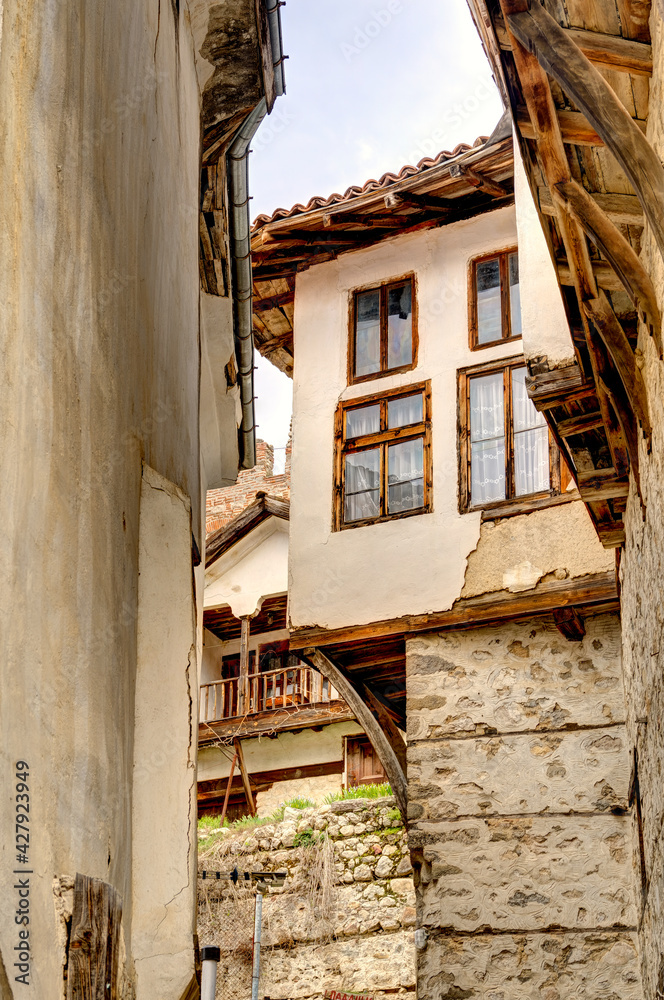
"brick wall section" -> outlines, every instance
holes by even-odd
[[[256,441],[257,463],[252,469],[240,471],[236,484],[232,486],[208,491],[206,498],[206,533],[208,534],[224,526],[251,504],[259,492],[264,492],[272,497],[289,500],[290,490],[290,475],[292,440],[290,436],[286,448],[285,472],[274,476],[274,450],[271,445],[260,439]]]
[[[426,948],[418,952],[418,1000],[450,998],[519,1000],[611,997],[622,1000],[641,1000],[632,852],[632,817],[628,802],[630,750],[626,727],[620,651],[620,620],[615,614],[587,618],[585,638],[579,644],[566,641],[550,620],[542,619],[414,638],[407,642],[409,840],[415,869],[418,925],[429,932]]]

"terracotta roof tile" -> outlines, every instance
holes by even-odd
[[[437,166],[487,142],[489,137],[480,135],[471,146],[461,142],[452,151],[441,151],[435,158],[425,157],[415,165],[404,166],[398,173],[388,172],[382,175],[379,180],[371,179],[361,186],[355,185],[348,188],[344,194],[334,193],[328,197],[313,196],[306,205],[298,203],[290,209],[278,208],[270,215],[264,214],[258,215],[252,225],[252,229],[256,229],[268,223],[302,214],[312,210],[330,206],[351,200],[356,197],[386,187]]]

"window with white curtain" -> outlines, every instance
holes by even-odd
[[[431,509],[431,470],[430,466],[431,398],[429,382],[365,399],[340,404],[337,416],[337,436],[335,521],[338,529],[425,512]]]
[[[468,370],[460,373],[460,411],[464,424],[461,429],[461,506],[466,510],[551,492],[552,487],[552,455],[557,450],[551,448],[547,424],[542,414],[537,411],[528,395],[525,381],[527,372],[523,363],[513,361],[499,366],[483,366],[478,370]]]
[[[470,287],[470,343],[473,350],[494,345],[503,341],[518,338],[522,336],[519,266],[518,252],[514,249],[477,258],[471,262]]]

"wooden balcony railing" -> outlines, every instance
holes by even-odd
[[[323,703],[340,700],[339,694],[326,678],[310,667],[304,665],[246,675],[246,678],[236,677],[200,685],[200,721],[211,722],[258,714],[276,709],[302,705]]]

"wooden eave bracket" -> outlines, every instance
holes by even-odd
[[[574,607],[555,609],[553,613],[554,622],[561,633],[568,641],[581,641],[586,633],[584,620]]]
[[[560,86],[582,112],[623,169],[640,201],[661,254],[664,259],[664,166],[644,135],[610,86],[568,33],[548,12],[538,0],[501,0],[509,30],[528,51],[534,54],[542,67]]]
[[[472,186],[481,190],[495,197],[506,197],[512,194],[505,186],[493,180],[480,172],[462,164],[452,164],[450,167],[450,176],[454,178],[463,178]]]

